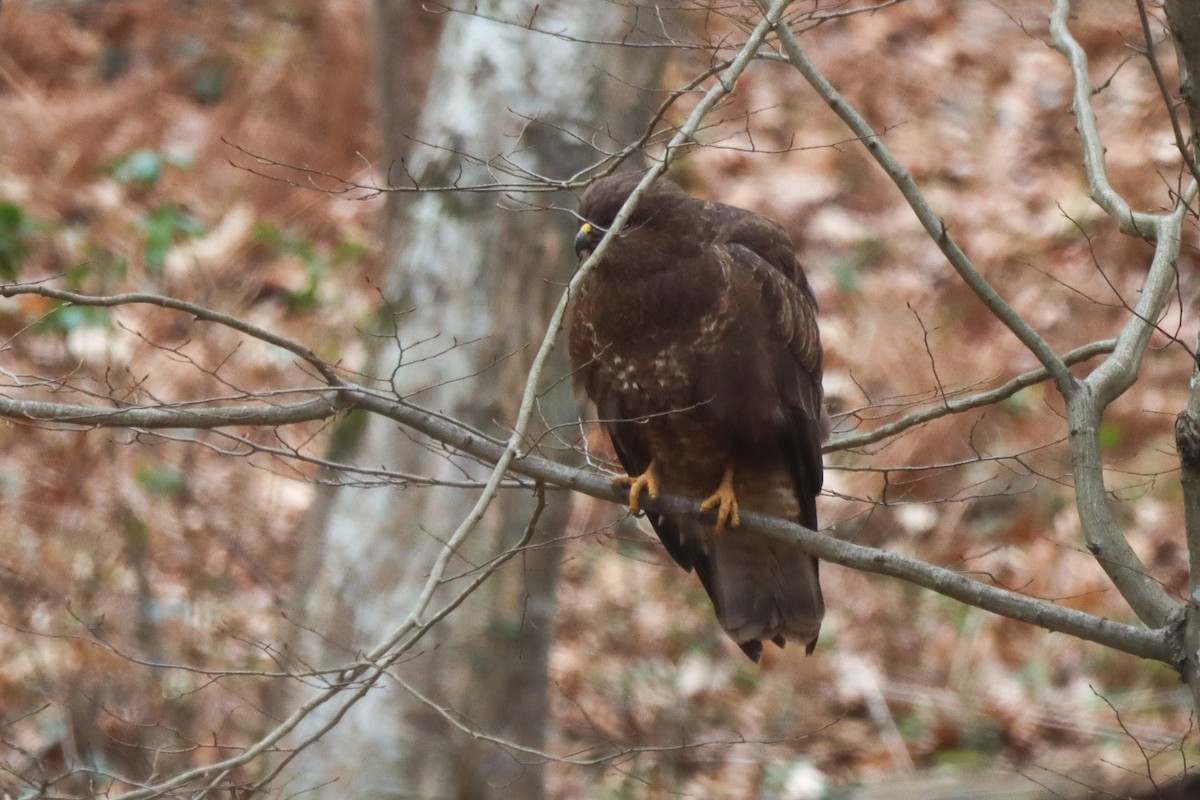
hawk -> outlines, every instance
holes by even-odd
[[[738,208],[692,198],[674,182],[661,178],[651,186],[598,265],[583,279],[573,299],[569,324],[569,354],[577,390],[590,399],[627,475],[614,482],[629,487],[629,511],[638,514],[641,491],[653,498],[664,492],[702,500],[702,510],[716,513],[712,521],[650,513],[649,520],[668,553],[687,571],[695,570],[712,601],[720,625],[753,661],[759,660],[764,639],[782,647],[789,638],[814,649],[824,611],[816,558],[766,535],[737,531],[740,510],[762,512],[817,528],[816,501],[824,479],[820,445],[827,428],[823,411],[822,352],[816,320],[817,304],[785,230],[767,217]],[[593,182],[582,195],[578,209],[583,222],[574,243],[581,263],[594,249],[641,178],[637,172],[616,174]]]

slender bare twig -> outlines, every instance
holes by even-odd
[[[187,313],[198,319],[219,324],[293,353],[309,364],[332,386],[338,386],[342,383],[341,379],[329,364],[322,360],[307,346],[270,332],[235,316],[217,311],[192,303],[165,296],[145,293],[128,293],[106,296],[89,295],[57,289],[41,284],[0,284],[0,297],[11,297],[27,294],[34,294],[76,305],[102,307],[112,307],[135,304],[151,305]]]
[[[394,672],[389,672],[390,667],[397,663],[401,655],[410,651],[424,635],[469,597],[501,567],[515,555],[523,551],[532,539],[542,514],[546,508],[545,489],[544,484],[538,483],[535,488],[537,503],[519,540],[511,547],[490,561],[475,577],[472,581],[416,630],[415,634],[393,652],[368,666],[373,670],[368,679],[372,685],[386,674],[393,679],[403,682]],[[321,729],[310,736],[270,770],[254,785],[257,790],[264,790],[307,745],[317,740],[334,725],[331,719]],[[352,703],[348,701],[340,711],[339,717],[347,711]],[[353,700],[361,699],[362,694],[357,692]],[[357,670],[348,667],[347,674],[352,674]]]
[[[976,268],[954,239],[945,223],[934,210],[904,166],[885,145],[879,135],[860,113],[851,106],[808,56],[791,30],[785,24],[776,24],[776,32],[790,63],[857,137],[861,138],[871,155],[897,186],[922,225],[959,276],[985,305],[1038,359],[1049,372],[1060,392],[1066,396],[1075,391],[1076,380],[1061,358],[1037,331],[1006,302]],[[756,0],[761,8],[766,0]]]
[[[839,435],[832,438],[822,449],[826,453],[854,449],[892,438],[914,427],[949,415],[956,414],[1002,402],[1023,389],[1049,379],[1049,372],[1043,367],[1017,376],[998,387],[959,399],[946,398],[939,404],[910,413],[899,419],[863,433]],[[1117,340],[1102,340],[1085,345],[1062,354],[1063,363],[1069,366],[1083,362],[1100,355],[1112,352]]]
[[[316,398],[289,404],[260,403],[253,405],[237,405],[184,403],[112,408],[0,397],[0,417],[15,420],[50,422],[90,428],[174,429],[181,428],[204,429],[244,426],[274,427],[326,419],[350,408],[350,402],[335,390],[317,389],[298,392],[317,394]]]
[[[1142,28],[1146,58],[1150,65],[1157,85],[1167,111],[1176,145],[1188,170],[1196,181],[1200,181],[1200,172],[1186,137],[1180,125],[1173,100],[1155,52],[1155,45],[1144,0],[1135,0]]]
[[[1083,149],[1084,162],[1093,201],[1100,205],[1125,233],[1149,239],[1156,235],[1155,215],[1134,211],[1127,202],[1111,185],[1104,164],[1105,147],[1099,133],[1096,117],[1092,105],[1093,90],[1088,69],[1088,61],[1086,53],[1069,31],[1068,22],[1070,3],[1056,0],[1050,19],[1050,29],[1054,47],[1068,60],[1074,79],[1074,86],[1072,106]]]

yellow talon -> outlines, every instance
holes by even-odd
[[[733,466],[731,463],[726,469],[720,485],[714,493],[704,500],[701,506],[701,511],[706,512],[718,508],[715,530],[718,534],[723,531],[727,523],[732,527],[738,527],[740,523],[740,514],[733,486]]]
[[[640,493],[644,488],[651,499],[657,499],[660,495],[659,481],[656,469],[656,465],[653,460],[646,470],[640,475],[635,478],[631,476],[618,476],[612,480],[614,487],[623,486],[629,486],[629,497],[628,506],[630,514],[636,516],[640,513],[639,502]]]

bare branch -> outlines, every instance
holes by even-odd
[[[351,407],[335,390],[310,390],[320,396],[313,399],[291,404],[226,405],[178,404],[113,408],[16,399],[0,397],[0,417],[16,420],[51,422],[83,426],[90,428],[176,429],[182,428],[207,429],[236,426],[280,426],[325,419]]]
[[[1173,101],[1155,51],[1155,45],[1144,0],[1135,0],[1142,28],[1146,48],[1145,55],[1150,65],[1169,117],[1176,146],[1187,168],[1195,180],[1200,181],[1200,171],[1179,122]],[[1181,72],[1186,73],[1181,64]]]
[[[340,386],[341,380],[334,370],[306,346],[263,329],[232,315],[212,310],[196,304],[164,296],[144,293],[128,293],[106,296],[87,295],[52,288],[42,284],[2,284],[0,288],[0,297],[13,297],[21,295],[37,295],[80,306],[111,307],[134,304],[145,304],[185,312],[201,320],[219,324],[293,353],[312,366],[332,386]]]
[[[1155,250],[1146,279],[1129,320],[1119,334],[1113,353],[1085,379],[1105,407],[1123,393],[1136,380],[1141,362],[1167,300],[1175,285],[1176,270],[1182,239],[1183,220],[1189,211],[1189,204],[1196,198],[1198,186],[1194,181],[1170,214],[1154,217]]]
[[[861,139],[872,156],[897,186],[927,232],[962,279],[989,309],[1043,364],[1064,396],[1070,395],[1076,388],[1076,380],[1052,348],[998,293],[975,267],[951,235],[945,223],[933,209],[907,170],[890,151],[866,119],[845,100],[840,93],[808,57],[797,38],[785,24],[777,24],[776,31],[789,61],[854,134]],[[756,0],[762,7],[765,0]]]
[[[961,574],[913,558],[853,544],[807,530],[789,522],[747,513],[743,518],[748,530],[758,530],[795,543],[822,559],[864,571],[898,577],[999,614],[1103,644],[1139,656],[1168,661],[1172,657],[1160,633],[1123,625],[975,581]],[[498,463],[511,450],[472,429],[408,403],[391,399],[366,389],[347,385],[339,392],[342,404],[381,414],[460,451],[490,463]],[[510,472],[624,505],[627,498],[612,487],[609,477],[590,471],[572,468],[528,454],[507,461]],[[173,409],[135,409],[112,411],[73,407],[55,409],[55,404],[18,404],[22,417],[36,410],[42,419],[81,421],[97,427],[127,426],[131,414],[141,414],[143,425],[157,421],[164,428],[170,420],[183,427],[196,427],[195,410],[183,412]],[[207,426],[245,424],[245,419],[260,418],[271,409],[238,410],[223,421],[217,416],[231,409],[203,409]],[[412,632],[423,626],[414,615],[368,657],[369,662],[381,658]],[[662,498],[651,509],[698,515],[699,503],[681,498]],[[320,403],[331,414],[329,401],[310,400],[307,419],[314,418]],[[149,419],[154,413],[162,417],[157,420]]]
[[[1105,210],[1125,233],[1152,240],[1157,233],[1154,215],[1134,211],[1109,182],[1104,162],[1105,149],[1099,133],[1096,117],[1091,103],[1093,94],[1086,52],[1070,32],[1068,24],[1071,3],[1067,0],[1055,0],[1050,22],[1050,29],[1054,46],[1067,60],[1074,76],[1073,109],[1083,149],[1084,163],[1093,200]]]
[[[853,544],[824,533],[812,532],[794,523],[758,514],[742,514],[742,526],[747,530],[762,532],[792,543],[822,559],[856,569],[900,578],[997,614],[1073,635],[1142,657],[1171,662],[1173,655],[1165,642],[1163,632],[1117,623],[1013,592],[983,584],[961,574],[911,557]],[[411,404],[385,403],[372,396],[363,406],[489,461],[501,455],[501,448],[470,433],[459,432],[450,421],[434,418]],[[623,505],[629,498],[611,485],[611,478],[591,471],[571,468],[529,454],[511,462],[512,472]],[[701,517],[698,501],[674,497],[664,497],[645,505],[650,510]]]
[[[1103,415],[1108,406],[1136,381],[1141,362],[1167,298],[1174,287],[1184,219],[1197,193],[1197,183],[1193,180],[1170,213],[1157,215],[1135,213],[1108,182],[1103,163],[1103,149],[1091,104],[1091,87],[1085,52],[1071,34],[1067,24],[1069,2],[1057,0],[1050,20],[1055,46],[1069,61],[1075,80],[1074,107],[1085,156],[1085,164],[1093,198],[1113,219],[1123,231],[1155,242],[1155,252],[1136,307],[1119,334],[1114,352],[1081,383],[1082,391],[1066,396],[1071,450],[1076,489],[1076,503],[1088,547],[1140,619],[1155,627],[1164,626],[1179,613],[1180,607],[1147,572],[1143,564],[1126,539],[1111,510],[1105,484],[1099,433]]]
[[[1118,338],[1114,354],[1096,369],[1084,383],[1074,377],[1058,354],[982,277],[951,237],[909,175],[856,110],[851,107],[809,58],[787,26],[777,26],[778,36],[791,63],[855,134],[863,138],[870,153],[897,185],[927,231],[966,284],[1041,362],[1068,403],[1077,502],[1089,547],[1140,618],[1157,628],[1165,625],[1178,606],[1148,574],[1122,534],[1108,505],[1099,444],[1100,419],[1107,404],[1132,383],[1172,280],[1179,246],[1179,231],[1188,200],[1196,195],[1194,182],[1169,215],[1135,215],[1109,185],[1103,169],[1103,153],[1090,103],[1090,82],[1086,68],[1086,55],[1066,30],[1067,1],[1057,0],[1051,24],[1056,44],[1069,59],[1076,77],[1075,108],[1085,146],[1085,162],[1095,198],[1124,229],[1132,222],[1132,232],[1149,239],[1161,238],[1147,282],[1134,314]]]
[[[1001,402],[1011,397],[1023,389],[1049,379],[1049,372],[1043,367],[1017,376],[998,387],[960,399],[944,398],[941,404],[913,412],[899,419],[864,433],[835,436],[823,446],[823,452],[827,453],[852,449],[876,443],[893,437],[918,425],[948,416]],[[1085,345],[1063,354],[1062,358],[1064,365],[1071,366],[1112,351],[1117,340],[1102,340]]]
[[[1170,26],[1170,31],[1174,40],[1180,76],[1180,91],[1189,115],[1191,134],[1190,139],[1193,173],[1200,182],[1200,174],[1196,170],[1196,161],[1200,156],[1200,2],[1196,0],[1165,0],[1164,7]]]

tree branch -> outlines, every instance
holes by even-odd
[[[1179,244],[1179,232],[1188,199],[1196,195],[1194,182],[1169,215],[1135,214],[1108,183],[1103,164],[1103,152],[1090,103],[1091,87],[1085,54],[1066,28],[1067,0],[1056,0],[1051,25],[1056,46],[1067,56],[1076,79],[1074,106],[1079,122],[1089,180],[1095,199],[1125,229],[1149,239],[1161,238],[1145,289],[1132,318],[1119,334],[1114,355],[1098,367],[1084,384],[1073,376],[1062,359],[1035,330],[996,293],[958,247],[908,174],[861,115],[845,101],[809,58],[786,24],[776,28],[790,62],[857,136],[862,138],[872,156],[895,182],[929,234],[963,280],[1002,322],[1037,356],[1068,403],[1071,447],[1074,461],[1077,503],[1089,547],[1139,617],[1156,628],[1165,625],[1178,606],[1150,576],[1122,534],[1108,505],[1099,444],[1100,420],[1106,405],[1133,382],[1170,285]]]
[[[814,532],[783,520],[748,512],[742,514],[742,526],[749,531],[759,531],[796,545],[823,560],[872,573],[896,577],[997,614],[1095,642],[1130,654],[1171,663],[1172,655],[1160,631],[1125,625],[976,581],[960,573],[907,556],[839,540],[828,534]],[[338,392],[291,407],[298,421],[308,421],[352,408],[380,414],[460,452],[489,463],[498,463],[507,450],[503,445],[473,429],[405,401],[388,398],[363,387],[345,385]],[[0,402],[0,416],[89,425],[93,427],[136,427],[196,427],[198,417],[207,428],[254,424],[280,409],[268,406],[257,410],[242,407],[228,408],[111,410],[6,400]],[[628,498],[612,486],[611,477],[589,469],[573,468],[529,453],[509,460],[506,472],[622,505]],[[422,624],[414,614],[365,658],[370,662],[381,659]],[[677,497],[663,497],[645,504],[651,510],[701,517],[698,501]]]
[[[1148,573],[1142,561],[1132,549],[1112,511],[1105,483],[1099,431],[1105,407],[1098,399],[1088,383],[1068,404],[1069,441],[1075,487],[1076,505],[1087,546],[1118,590],[1141,620],[1153,627],[1165,627],[1179,606]]]
[[[272,427],[326,419],[351,407],[351,403],[336,391],[325,389],[307,390],[318,395],[313,399],[291,404],[230,405],[183,403],[166,405],[110,408],[43,401],[22,400],[0,397],[0,417],[15,420],[50,422],[75,425],[90,428],[177,429],[210,429],[241,426]]]
[[[997,614],[1095,642],[1130,654],[1171,663],[1172,653],[1160,631],[1118,623],[1004,589],[986,585],[961,574],[917,559],[836,539],[828,533],[816,533],[794,523],[746,511],[742,516],[742,528],[767,534],[796,545],[819,558],[851,568],[902,579]],[[373,396],[361,399],[364,408],[387,416],[430,437],[453,446],[488,462],[498,457],[502,448],[470,431],[456,429],[455,424],[406,403],[388,403]],[[611,477],[588,470],[569,467],[536,456],[526,455],[510,464],[513,473],[619,504],[627,503],[627,495],[612,486]],[[665,496],[656,501],[642,501],[648,510],[700,517],[698,500]]]
[[[915,426],[944,417],[995,404],[1007,399],[1023,389],[1047,380],[1050,376],[1048,370],[1043,367],[1017,376],[998,387],[960,399],[948,399],[938,405],[912,412],[899,419],[863,433],[847,434],[834,437],[823,446],[824,453],[848,450],[872,444],[898,435]],[[1062,356],[1063,364],[1070,366],[1113,351],[1117,340],[1110,339],[1093,342],[1067,352]]]
[[[1093,91],[1086,52],[1070,32],[1067,22],[1071,7],[1069,0],[1055,0],[1050,20],[1050,30],[1054,47],[1068,60],[1074,79],[1074,88],[1072,106],[1083,149],[1084,163],[1092,199],[1111,216],[1124,233],[1152,240],[1157,233],[1155,215],[1133,211],[1126,200],[1114,189],[1109,181],[1104,162],[1105,147],[1099,133],[1096,117],[1091,102]]]
[[[192,303],[164,296],[145,293],[126,293],[108,296],[87,295],[53,288],[42,284],[0,284],[0,298],[31,294],[58,300],[74,305],[100,307],[113,307],[137,304],[151,305],[187,313],[201,320],[218,324],[293,353],[309,364],[332,386],[338,386],[343,382],[330,365],[321,359],[307,346],[268,331],[232,315],[220,312]]]
[[[1200,156],[1200,0],[1165,0],[1164,6],[1175,45],[1180,78],[1180,92],[1187,110],[1190,123],[1191,166],[1196,180],[1200,182],[1200,171],[1197,167],[1197,160]]]
[[[1047,370],[1061,393],[1066,397],[1076,390],[1076,380],[1058,355],[1033,327],[1006,302],[975,267],[951,235],[943,220],[937,215],[907,170],[891,152],[864,117],[855,110],[809,58],[786,23],[774,26],[790,63],[857,137],[861,139],[874,159],[897,186],[922,225],[964,282],[999,320],[1034,354]],[[761,8],[766,0],[756,0]]]
[[[1200,173],[1188,140],[1180,126],[1174,102],[1155,52],[1155,46],[1148,13],[1145,6],[1145,0],[1135,0],[1146,46],[1146,58],[1150,65],[1168,114],[1176,146],[1187,169],[1196,181],[1200,181]],[[1188,72],[1184,59],[1184,51],[1182,46],[1177,49],[1180,61],[1179,68],[1181,76],[1186,76]],[[1184,37],[1180,34],[1176,39],[1176,43],[1184,43]],[[1194,14],[1200,13],[1200,6],[1190,12]],[[1196,129],[1194,116],[1191,129]]]
[[[1143,621],[1154,627],[1164,626],[1179,613],[1179,606],[1149,574],[1125,537],[1112,512],[1105,483],[1099,431],[1106,408],[1136,381],[1143,357],[1175,281],[1183,221],[1197,192],[1197,183],[1192,181],[1169,213],[1152,215],[1133,212],[1126,201],[1109,185],[1103,161],[1104,152],[1091,103],[1092,90],[1085,53],[1068,28],[1069,0],[1055,0],[1050,24],[1055,48],[1067,58],[1072,70],[1075,87],[1073,105],[1084,153],[1084,162],[1093,199],[1112,217],[1122,231],[1155,242],[1155,252],[1137,304],[1118,336],[1115,351],[1082,382],[1082,390],[1067,398],[1068,426],[1078,513],[1088,547],[1124,598]]]
[[[1118,335],[1114,352],[1086,378],[1102,406],[1106,406],[1118,397],[1136,381],[1142,360],[1167,300],[1176,285],[1176,271],[1182,238],[1183,221],[1197,195],[1198,183],[1192,182],[1170,213],[1153,217],[1155,248],[1149,270],[1130,318]]]

